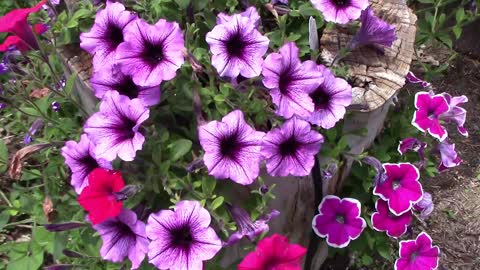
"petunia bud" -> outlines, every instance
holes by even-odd
[[[325,170],[322,170],[322,180],[325,181],[329,181],[336,173],[338,169],[338,167],[337,163],[330,163]]]
[[[66,256],[72,258],[85,258],[86,256],[81,254],[77,252],[66,249],[65,249],[61,252]]]
[[[73,269],[74,265],[68,264],[56,264],[58,265],[53,265],[47,266],[42,269],[46,270],[66,270]]]
[[[86,224],[84,223],[74,222],[70,222],[68,223],[64,223],[50,224],[46,224],[44,225],[45,229],[51,232],[57,232],[66,231],[70,230],[75,229],[86,226]]]
[[[139,185],[126,185],[121,191],[117,192],[113,192],[114,195],[117,201],[122,201],[126,200],[131,197],[132,197],[141,190],[141,186]]]
[[[259,192],[263,195],[269,192],[269,187],[266,185],[262,185],[261,187],[260,185]]]
[[[56,101],[55,101],[51,103],[51,107],[54,112],[58,112],[60,108],[60,103]]]
[[[381,162],[377,159],[373,157],[369,156],[368,156],[364,158],[363,157],[362,162],[371,166],[376,172],[376,174],[374,178],[374,182],[375,186],[381,184],[382,184],[386,181],[387,177],[387,176]]]

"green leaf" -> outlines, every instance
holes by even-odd
[[[10,216],[7,210],[6,210],[0,213],[0,232],[3,228],[8,222],[10,218]]]
[[[439,33],[437,36],[437,37],[439,40],[450,48],[454,47],[453,46],[453,42],[449,35],[445,33]]]
[[[75,71],[75,73],[71,74],[68,79],[65,85],[65,86],[62,91],[68,95],[70,95],[70,94],[73,89],[75,82],[76,79],[78,75]]]
[[[175,0],[175,4],[176,2],[178,6],[182,9],[186,9],[190,3],[190,0]]]
[[[361,257],[361,261],[363,265],[367,266],[372,264],[373,262],[373,258],[366,254],[365,254]]]
[[[210,206],[211,210],[215,210],[216,209],[222,205],[224,201],[224,197],[222,196],[217,197],[213,202],[212,202]]]
[[[377,248],[378,253],[384,258],[388,260],[392,259],[391,258],[391,249],[387,242],[383,241],[382,241],[378,243]]]
[[[171,152],[171,161],[175,161],[179,159],[189,152],[191,150],[192,146],[192,141],[191,141],[187,139],[179,139],[168,146]]]
[[[465,12],[463,8],[459,8],[456,13],[455,16],[457,24],[456,26],[460,26],[458,24],[462,22],[465,18]]]
[[[452,30],[454,34],[456,39],[459,39],[462,33],[462,29],[460,25],[455,25],[457,26],[454,26]]]
[[[217,181],[214,179],[210,177],[206,177],[202,179],[202,190],[205,195],[210,196],[213,192],[215,189],[215,188]]]
[[[5,171],[7,167],[6,168],[6,164],[8,160],[8,149],[3,139],[0,139],[0,173]]]

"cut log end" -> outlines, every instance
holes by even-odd
[[[371,0],[371,7],[374,11],[375,15],[396,27],[396,31],[397,39],[391,48],[386,48],[383,54],[374,48],[368,47],[364,47],[354,50],[346,57],[339,62],[349,66],[348,73],[349,77],[353,86],[353,99],[352,104],[366,112],[374,110],[384,105],[405,83],[405,77],[408,73],[414,52],[414,45],[416,29],[415,25],[416,17],[403,1],[385,0]],[[354,34],[348,30],[352,27],[338,25],[331,29],[325,30],[321,38],[322,52],[323,59],[328,63],[332,63],[336,55],[338,55],[342,48],[346,48],[349,41],[353,38]]]

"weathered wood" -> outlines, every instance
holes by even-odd
[[[342,60],[343,63],[349,66],[349,77],[354,81],[353,96],[353,104],[363,108],[362,111],[371,111],[380,107],[396,93],[405,83],[405,77],[409,70],[414,52],[414,43],[416,30],[415,23],[417,18],[407,6],[403,0],[371,0],[371,7],[376,15],[391,24],[395,25],[396,31],[397,39],[391,48],[385,48],[385,54],[380,53],[377,49],[369,47],[363,47],[355,50]],[[351,30],[350,26],[337,25],[332,29],[325,30],[321,38],[322,56],[326,62],[331,63],[340,50],[347,47],[347,45],[354,35]]]

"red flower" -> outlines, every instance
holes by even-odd
[[[23,52],[27,51],[31,49],[29,45],[25,43],[22,39],[17,36],[13,35],[11,35],[6,38],[2,44],[0,44],[0,52],[4,52],[8,50],[11,46],[15,46],[16,48],[17,49]],[[33,29],[38,35],[42,34],[48,30],[48,26],[44,24],[38,24],[34,25]]]
[[[78,199],[79,204],[89,213],[88,217],[92,224],[96,225],[110,218],[116,217],[121,212],[123,205],[122,201],[117,200],[114,192],[120,192],[125,185],[120,172],[116,171],[108,170],[101,168],[97,168],[90,173],[88,177],[88,185],[82,191]]]
[[[306,253],[306,249],[300,245],[294,244],[289,244],[287,237],[275,234],[270,237],[262,239],[258,244],[255,251],[248,254],[238,266],[237,270],[263,270],[267,269],[272,270],[301,270],[302,259]]]
[[[9,12],[0,18],[0,33],[4,32],[8,32],[13,34],[20,39],[30,48],[34,49],[38,49],[38,45],[31,27],[27,21],[29,14],[36,12],[44,5],[46,4],[46,0],[43,0],[33,7],[27,8],[16,9]],[[10,43],[13,41],[10,39]]]

